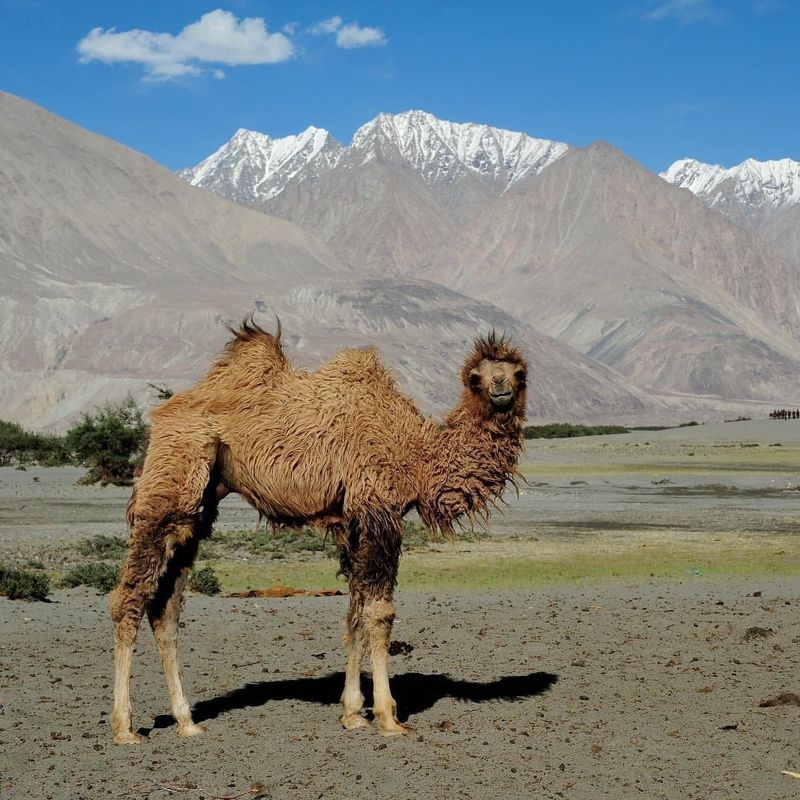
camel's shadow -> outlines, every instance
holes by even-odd
[[[517,676],[505,676],[493,681],[484,682],[454,679],[448,676],[416,673],[401,674],[392,678],[392,692],[398,704],[398,718],[403,721],[434,706],[442,698],[451,697],[461,701],[480,703],[491,701],[513,701],[544,694],[558,679],[557,675],[543,671]],[[297,700],[325,705],[338,704],[344,683],[344,673],[337,672],[317,677],[308,677],[249,683],[226,694],[198,702],[193,709],[193,719],[198,723],[213,719],[233,710],[261,706],[271,701]],[[153,729],[169,727],[175,723],[171,715],[160,715],[154,720]],[[372,680],[365,675],[362,679],[362,687],[368,699],[372,693]]]

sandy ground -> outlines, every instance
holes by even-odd
[[[245,796],[256,782],[270,798],[517,798],[787,798],[800,796],[800,780],[780,772],[800,769],[800,706],[758,707],[763,700],[800,689],[798,664],[800,580],[760,576],[712,579],[689,575],[682,579],[623,580],[465,593],[399,591],[394,638],[411,644],[413,651],[392,658],[393,685],[401,714],[415,728],[411,736],[385,740],[372,729],[344,733],[337,722],[343,665],[341,637],[347,597],[263,600],[187,597],[181,647],[187,693],[208,733],[186,740],[175,737],[157,652],[149,631],[142,630],[134,666],[134,716],[149,738],[138,748],[116,747],[110,741],[111,632],[105,598],[87,589],[55,590],[50,603],[0,602],[0,798],[212,798]],[[492,531],[532,536],[546,542],[629,531],[659,537],[666,527],[720,537],[744,531],[763,538],[765,548],[792,530],[799,513],[800,423],[746,423],[533,445],[523,467],[531,482]],[[2,469],[0,473],[0,559],[101,533],[121,533],[127,490],[74,488],[79,471]],[[228,503],[221,527],[251,527],[254,513],[241,504]]]

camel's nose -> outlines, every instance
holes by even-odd
[[[505,377],[504,373],[500,372],[495,372],[492,376],[492,383],[499,385],[505,383]]]

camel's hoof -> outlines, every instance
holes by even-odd
[[[353,730],[370,726],[370,721],[359,713],[354,713],[341,716],[340,721],[344,728],[348,730]]]
[[[143,736],[131,730],[115,733],[113,739],[114,743],[119,744],[131,745],[134,744],[141,744],[144,740]]]
[[[187,737],[199,735],[206,732],[207,728],[204,726],[193,723],[190,724],[179,726],[177,730],[177,735]]]
[[[386,725],[380,725],[379,732],[382,736],[388,736],[386,737],[395,736],[406,735],[412,732],[413,728],[394,719],[392,722]]]

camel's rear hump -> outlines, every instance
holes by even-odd
[[[340,351],[314,373],[315,379],[328,383],[363,383],[371,387],[380,387],[385,390],[396,391],[396,383],[390,371],[386,369],[380,360],[374,347],[367,347],[360,349],[352,349]]]

